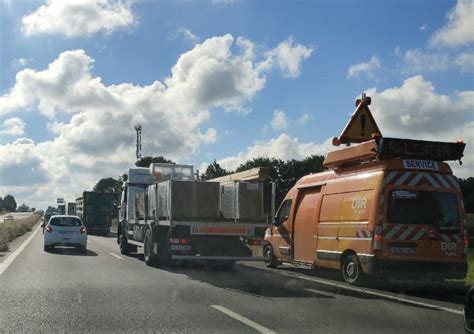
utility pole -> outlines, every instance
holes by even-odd
[[[142,157],[141,152],[141,138],[142,126],[140,125],[135,125],[136,137],[136,159],[138,160]]]

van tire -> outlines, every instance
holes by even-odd
[[[153,267],[157,266],[159,262],[158,259],[157,254],[156,256],[153,252],[153,236],[152,232],[150,228],[149,227],[146,231],[145,236],[143,249],[144,251],[144,259],[146,264]]]
[[[342,264],[341,268],[342,274],[344,281],[350,284],[360,284],[362,280],[363,272],[360,263],[356,254],[351,253],[344,256],[342,260]]]
[[[277,268],[278,265],[281,264],[276,258],[274,253],[273,250],[272,246],[266,246],[264,249],[264,255],[267,259],[265,262],[266,267],[274,269]]]

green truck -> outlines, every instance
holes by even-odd
[[[81,218],[86,227],[89,234],[106,235],[110,232],[111,224],[115,208],[114,202],[114,198],[112,193],[90,191],[85,191],[83,194],[76,198],[76,215]]]

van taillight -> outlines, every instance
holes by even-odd
[[[375,229],[374,237],[373,242],[373,246],[374,252],[380,252],[382,248],[382,244],[383,236],[382,234],[383,230],[383,226],[381,225],[377,225]]]
[[[80,230],[80,232],[81,234],[86,233],[86,228],[85,227],[81,227]]]
[[[53,230],[52,227],[48,226],[47,225],[46,230],[49,234],[50,233],[54,231]]]
[[[469,239],[467,230],[464,230],[464,240],[463,238],[464,246],[464,254],[467,254],[468,252],[469,243]]]

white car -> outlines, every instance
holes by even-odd
[[[53,215],[49,220],[45,227],[44,234],[44,250],[49,251],[56,246],[64,246],[75,247],[79,249],[83,252],[87,252],[87,231],[81,219],[77,216]]]
[[[4,217],[4,222],[9,221],[13,221],[14,219],[15,218],[11,215],[8,215]]]

